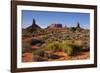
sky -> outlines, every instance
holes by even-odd
[[[69,12],[60,12],[46,11],[40,11],[26,10],[22,10],[22,28],[25,28],[31,25],[32,25],[33,17],[36,21],[36,24],[42,28],[46,28],[48,26],[52,24],[58,23],[63,25],[64,27],[66,25],[68,27],[76,27],[77,26],[77,22],[79,22],[81,27],[87,29],[91,28],[90,27],[90,14],[88,13],[83,13]]]

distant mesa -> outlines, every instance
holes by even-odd
[[[56,28],[66,28],[67,29],[68,28],[66,24],[64,27],[61,25],[63,24],[52,24],[47,27],[48,28],[52,29]],[[77,26],[74,28],[78,29],[82,28],[80,26],[80,24],[81,23],[77,22]]]
[[[62,24],[52,24],[47,27],[48,28],[62,28]]]

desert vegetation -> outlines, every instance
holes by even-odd
[[[22,62],[32,62],[47,61],[51,61],[68,60],[76,60],[89,59],[89,48],[90,50],[89,41],[89,37],[90,39],[89,33],[89,29],[85,29],[80,27],[78,23],[78,27],[72,27],[66,28],[60,27],[61,25],[58,27],[52,27],[51,29],[50,25],[48,28],[45,28],[43,29],[38,26],[34,24],[31,24],[33,25],[29,27],[22,30]]]

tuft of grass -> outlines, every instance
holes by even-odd
[[[44,50],[49,50],[47,51],[54,50],[52,51],[61,50],[61,48],[62,48],[60,43],[58,41],[55,41],[51,42],[42,47]]]
[[[73,51],[73,49],[70,45],[70,42],[66,41],[63,41],[62,46],[63,51],[69,55],[71,55]]]
[[[51,51],[63,51],[69,55],[71,55],[73,51],[73,49],[69,44],[67,41],[61,41],[63,42],[56,41],[52,41],[54,42],[51,42],[42,47],[44,50]]]
[[[81,53],[82,47],[81,45],[80,45],[73,44],[69,45],[73,48],[73,52],[72,55],[77,55],[80,51]]]

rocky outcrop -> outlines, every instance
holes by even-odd
[[[77,24],[76,28],[81,28],[80,25],[80,23],[78,21]]]
[[[35,19],[33,19],[32,25],[26,28],[27,31],[31,32],[35,31],[39,29],[41,29],[40,26],[37,25]]]

